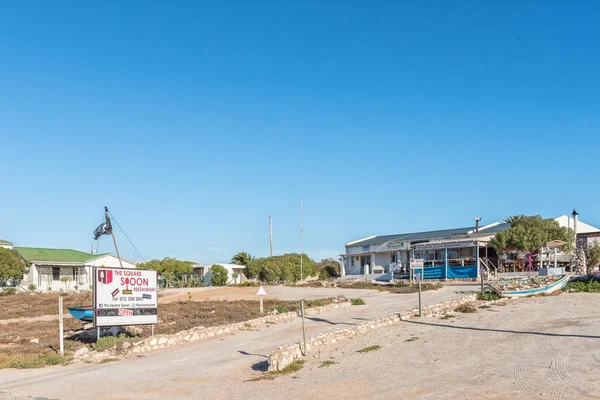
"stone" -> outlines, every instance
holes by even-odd
[[[127,348],[131,347],[131,343],[129,342],[123,342],[121,347],[124,349],[128,349]]]
[[[168,338],[164,337],[160,337],[162,338],[158,339],[158,345],[162,345],[167,343],[168,342]]]
[[[197,332],[192,335],[191,336],[190,341],[196,341],[200,339],[200,336]]]
[[[30,340],[30,344],[31,343],[39,344],[39,338],[34,338]]]
[[[170,345],[174,345],[178,343],[178,341],[177,337],[172,337],[168,339],[167,344]]]
[[[87,347],[83,347],[75,351],[73,357],[76,359],[83,358],[87,356],[88,356],[89,350],[89,348]]]

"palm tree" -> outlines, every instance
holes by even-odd
[[[240,252],[238,253],[232,257],[231,262],[234,264],[244,266],[246,266],[255,258],[246,252]]]
[[[506,217],[503,221],[503,222],[513,224],[516,222],[521,220],[526,217],[525,215],[521,214],[519,215],[514,215]]]

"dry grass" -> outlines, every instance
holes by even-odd
[[[374,345],[372,346],[366,347],[357,351],[357,352],[362,353],[366,353],[374,351],[376,351],[382,348],[382,346],[378,345]]]
[[[9,296],[0,296],[0,320],[25,317],[29,318],[47,315],[58,315],[58,296],[62,295],[65,308],[75,306],[92,305],[92,296],[91,292],[86,292],[43,293],[19,293]]]
[[[283,369],[278,371],[269,371],[258,377],[247,380],[245,382],[252,382],[264,380],[273,380],[277,376],[281,375],[290,374],[299,371],[303,366],[306,360],[296,360]]]
[[[341,282],[339,285],[340,288],[365,289],[372,289],[382,291],[386,291],[399,294],[413,293],[418,292],[418,284],[413,284],[411,285],[407,282],[402,281],[392,284],[377,284],[370,281],[358,281],[356,282]],[[438,290],[444,286],[439,282],[437,283],[421,283],[421,291]]]
[[[460,305],[454,309],[455,312],[466,313],[473,313],[477,312],[477,308],[470,304],[466,303]]]

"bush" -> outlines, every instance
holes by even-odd
[[[468,313],[473,313],[477,312],[477,310],[473,305],[466,303],[459,306],[454,309],[455,312]]]
[[[100,338],[97,342],[92,344],[92,348],[97,351],[101,352],[107,350],[114,349],[118,352],[122,352],[124,350],[122,345],[126,342],[130,342],[136,340],[135,338],[130,338],[122,334],[118,336],[107,336]]]
[[[351,303],[351,305],[366,305],[366,304],[363,299],[359,298],[352,298],[354,299],[350,299]]]
[[[271,283],[278,283],[297,282],[300,278],[300,254],[296,253],[291,253],[278,256],[255,259],[251,261],[245,270],[245,273],[248,279],[257,279],[262,282]],[[316,275],[316,263],[304,254],[302,257],[302,266],[303,278]]]
[[[228,272],[226,268],[220,265],[216,264],[210,267],[211,277],[211,286],[224,286],[227,284],[228,276]]]
[[[7,296],[16,294],[16,288],[5,288],[1,291],[0,292],[0,296]]]
[[[477,293],[477,300],[490,301],[498,300],[502,297],[500,295],[493,291],[485,290],[482,294],[482,292]]]
[[[565,289],[571,292],[581,292],[600,293],[600,280],[596,278],[588,278],[588,279],[573,281],[568,282]]]
[[[277,310],[279,314],[280,313],[286,313],[290,311],[287,307],[279,305],[275,307],[275,310]]]
[[[36,285],[32,283],[28,286],[28,290],[33,292],[34,291],[36,290]]]

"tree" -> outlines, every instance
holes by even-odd
[[[316,268],[319,273],[319,278],[323,280],[333,277],[335,277],[339,275],[341,271],[341,266],[339,262],[333,259],[329,258],[330,259],[324,259],[316,264]]]
[[[561,240],[566,242],[567,244],[561,247],[561,251],[569,251],[573,250],[574,234],[573,230],[560,226],[556,220],[550,219],[543,219],[540,215],[534,216],[517,216],[509,217],[505,220],[513,220],[510,228],[496,234],[491,242],[492,246],[500,253],[505,249],[515,249],[526,252],[538,252],[540,244],[554,240]]]
[[[25,270],[28,265],[26,261],[22,258],[16,250],[10,250],[6,248],[0,247],[0,282],[5,282],[9,280],[18,280],[22,279]]]
[[[253,259],[244,271],[248,279],[257,279],[263,282],[269,283],[290,282],[297,282],[300,278],[300,254],[296,253],[283,254],[285,255]],[[316,263],[304,253],[302,263],[302,272],[303,278],[316,275]]]
[[[226,268],[220,265],[216,264],[210,267],[211,277],[211,286],[226,286],[228,279],[228,272]]]
[[[179,260],[167,257],[161,260],[154,259],[148,262],[136,264],[136,268],[150,270],[154,270],[164,277],[167,282],[167,287],[170,283],[174,283],[177,287],[179,283],[178,277],[184,274],[189,274],[193,273],[193,262]]]
[[[244,266],[248,266],[251,261],[255,259],[255,258],[248,253],[246,252],[240,252],[238,253],[232,257],[231,262],[234,264]]]
[[[588,246],[588,252],[587,259],[588,263],[587,268],[587,273],[592,274],[595,268],[597,268],[600,263],[600,242],[594,242]]]
[[[503,222],[512,224],[526,217],[525,215],[521,214],[519,215],[514,215],[506,217],[503,221]]]

